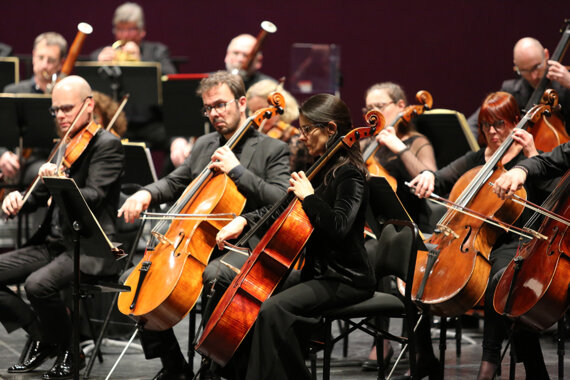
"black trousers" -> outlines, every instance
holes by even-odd
[[[61,297],[60,291],[71,283],[73,276],[73,261],[70,255],[63,252],[63,247],[58,245],[40,245],[27,247],[0,255],[0,317],[0,321],[9,332],[21,327],[25,328],[34,322],[38,321],[43,336],[33,336],[32,339],[41,340],[47,343],[55,343],[63,347],[68,347],[71,343],[72,325],[66,306]],[[23,282],[30,306],[8,288],[8,285],[21,283]]]

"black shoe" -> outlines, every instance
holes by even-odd
[[[220,380],[221,376],[217,373],[217,368],[218,370],[219,366],[212,362],[210,359],[206,358],[202,358],[201,366],[200,369],[199,380]]]
[[[73,355],[71,350],[61,350],[58,354],[57,358],[54,365],[50,370],[43,374],[43,379],[47,380],[56,379],[65,379],[73,377]],[[79,369],[85,368],[85,354],[80,350]]]
[[[43,363],[49,358],[51,358],[55,356],[57,352],[57,346],[52,344],[41,343],[40,341],[33,341],[30,346],[28,354],[26,359],[21,363],[16,364],[8,368],[7,373],[23,373],[32,371]]]
[[[153,380],[191,380],[194,376],[190,366],[186,365],[185,368],[179,370],[175,370],[163,368],[156,374]]]

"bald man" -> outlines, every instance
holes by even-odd
[[[500,90],[510,93],[514,96],[521,111],[524,110],[534,90],[538,85],[545,74],[549,81],[547,84],[546,89],[552,88],[558,92],[562,115],[566,125],[566,129],[570,134],[570,73],[567,68],[558,62],[550,59],[549,52],[539,41],[531,37],[523,37],[515,45],[513,51],[513,58],[514,70],[519,76],[519,78],[506,80],[502,83]],[[477,126],[478,110],[468,120],[472,130],[477,130]]]
[[[263,58],[262,51],[258,52],[250,68],[247,72],[242,72],[241,68],[256,43],[256,38],[249,34],[241,34],[232,39],[228,45],[225,60],[226,70],[233,73],[239,73],[244,81],[246,91],[252,85],[262,80],[267,79],[274,81],[276,80],[258,71],[262,68],[263,62]]]
[[[73,372],[71,342],[72,325],[66,306],[60,297],[60,291],[71,284],[73,274],[72,245],[71,238],[73,234],[64,221],[64,211],[51,201],[45,220],[25,248],[2,254],[0,266],[0,321],[9,332],[22,327],[34,342],[25,360],[8,368],[9,373],[30,372],[49,358],[57,356],[55,363],[51,369],[42,376],[45,380],[71,377]],[[82,77],[69,76],[58,83],[53,90],[51,111],[61,136],[68,131],[77,115],[84,109],[69,136],[73,137],[88,127],[97,131],[80,156],[71,165],[65,175],[74,179],[84,198],[106,234],[112,240],[115,232],[114,223],[119,200],[120,180],[123,169],[124,156],[121,142],[110,133],[105,131],[93,121],[94,103],[90,86]],[[24,205],[21,192],[9,193],[2,205],[2,210],[7,216],[30,211],[47,204],[51,194],[40,181]],[[84,256],[82,251],[80,263],[82,272],[91,275],[105,275],[114,273],[117,269],[111,252],[107,258]],[[30,305],[9,289],[7,285],[23,283]],[[46,163],[40,167],[38,174],[41,177],[54,175],[57,170],[55,163]],[[81,354],[80,362],[84,367],[85,357]]]

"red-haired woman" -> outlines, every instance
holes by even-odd
[[[480,142],[484,147],[476,152],[469,152],[436,172],[424,171],[410,182],[419,197],[428,197],[434,190],[439,195],[447,194],[460,177],[470,169],[486,163],[508,137],[512,136],[514,142],[503,156],[501,162],[507,170],[516,165],[519,161],[538,154],[532,136],[523,129],[514,129],[520,118],[519,109],[513,96],[505,92],[496,92],[488,95],[484,100],[478,119]],[[491,379],[500,363],[501,346],[508,330],[508,319],[497,314],[492,305],[494,289],[488,287],[485,296],[485,307],[483,349],[482,361],[479,371],[478,379]],[[514,347],[519,349],[518,356],[524,363],[528,378],[537,379],[548,378],[537,335],[521,331],[514,335]],[[516,252],[519,240],[517,234],[505,233],[499,237],[493,247],[489,257],[491,265],[490,279],[510,262]],[[540,203],[548,193],[548,189],[541,189],[527,186],[527,196],[531,201]],[[521,227],[532,213],[525,211],[515,224]],[[420,338],[418,351],[433,355],[432,347],[425,347]],[[422,367],[420,361],[417,367]],[[518,343],[522,339],[524,344]]]

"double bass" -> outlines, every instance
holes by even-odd
[[[389,126],[397,129],[400,123],[409,123],[411,119],[421,114],[426,110],[430,110],[433,104],[433,99],[430,93],[424,90],[416,92],[416,98],[421,105],[411,105],[406,107],[402,112],[398,114],[396,118]],[[388,172],[378,161],[375,157],[375,153],[379,148],[379,143],[374,139],[368,146],[363,153],[363,158],[370,175],[385,177],[394,191],[397,189],[397,180],[392,176]]]
[[[148,330],[165,330],[175,325],[193,308],[202,291],[202,274],[216,245],[215,238],[218,231],[233,217],[240,214],[247,200],[237,189],[236,185],[227,175],[215,172],[207,167],[191,182],[177,201],[152,231],[152,239],[148,242],[144,256],[125,281],[125,285],[130,286],[132,291],[121,293],[118,300],[118,307],[121,312],[140,322]],[[285,105],[283,95],[273,92],[268,98],[269,108],[261,109],[241,126],[225,144],[232,150],[254,125],[257,129],[264,119],[268,119],[278,113],[282,113]]]
[[[490,271],[489,254],[497,238],[505,230],[491,225],[462,211],[462,209],[469,208],[485,218],[495,217],[504,223],[510,225],[519,217],[523,210],[522,206],[510,200],[502,200],[495,196],[487,182],[493,182],[506,170],[499,163],[514,141],[511,134],[501,145],[483,166],[474,168],[465,173],[455,184],[448,198],[455,201],[455,207],[449,209],[437,224],[437,228],[426,243],[429,249],[427,253],[418,252],[412,293],[414,301],[422,307],[428,307],[433,314],[449,317],[460,315],[477,304],[484,296]],[[550,112],[550,105],[541,104],[534,107],[520,120],[515,129],[526,128],[529,123],[534,123],[546,112]],[[526,199],[526,191],[521,187],[517,195]]]
[[[223,366],[229,361],[257,318],[261,305],[273,292],[279,283],[284,278],[298,258],[300,252],[312,233],[313,228],[298,199],[292,193],[288,193],[284,198],[268,211],[260,221],[239,241],[238,245],[245,243],[256,229],[277,213],[283,206],[287,206],[267,231],[253,251],[216,306],[196,346],[196,350]],[[377,111],[371,111],[370,123],[371,127],[355,128],[348,134],[337,139],[307,172],[307,178],[312,179],[327,162],[343,147],[349,148],[360,139],[373,136],[376,131],[376,126],[381,127],[384,121],[382,115]]]
[[[557,146],[570,140],[570,137],[567,132],[562,118],[558,110],[553,107],[556,111],[549,114],[545,114],[532,126],[528,128],[528,132],[532,134],[536,148],[543,151],[548,152]],[[550,59],[559,62],[563,59],[570,40],[570,21],[566,20],[566,28],[562,31],[562,36]],[[546,69],[544,75],[532,94],[527,103],[525,109],[529,110],[543,98],[543,94],[547,88],[550,81],[546,76],[547,72]]]
[[[523,245],[506,268],[495,290],[493,304],[496,311],[500,314],[519,319],[527,325],[537,330],[544,330],[559,320],[567,309],[569,302],[570,260],[570,190],[570,171],[568,171],[542,206],[542,209],[550,211],[543,220],[538,232],[546,237],[546,239],[535,238]],[[526,226],[532,226],[539,220],[537,212],[529,221]]]

